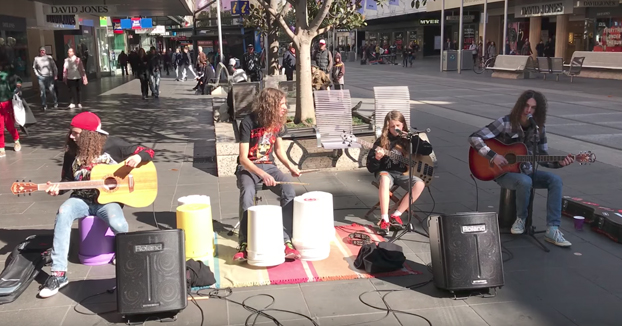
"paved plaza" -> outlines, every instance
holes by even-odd
[[[549,101],[547,125],[551,155],[590,150],[596,153],[598,162],[587,166],[573,165],[556,171],[564,180],[564,194],[619,208],[622,176],[622,98],[620,82],[576,78],[573,84],[563,76],[560,80],[504,80],[491,78],[489,74],[438,72],[438,61],[426,59],[409,68],[382,65],[362,66],[355,62],[346,63],[346,87],[354,98],[364,100],[361,112],[372,114],[374,86],[409,86],[412,102],[412,123],[414,127],[431,129],[429,137],[440,163],[429,194],[426,190],[415,205],[424,217],[431,211],[448,214],[469,211],[494,211],[498,210],[499,188],[494,182],[478,182],[479,192],[470,176],[467,161],[468,135],[498,117],[508,113],[521,92],[529,88],[542,91]],[[475,296],[459,300],[430,284],[410,291],[403,287],[429,280],[431,275],[426,266],[430,261],[428,238],[410,233],[397,243],[403,247],[409,265],[423,274],[414,276],[240,288],[234,288],[230,299],[240,301],[257,294],[270,294],[277,300],[271,308],[295,311],[313,318],[320,326],[362,325],[428,325],[423,319],[402,313],[390,314],[364,305],[358,296],[366,291],[402,289],[385,297],[391,308],[425,316],[435,326],[578,325],[593,326],[620,325],[622,318],[622,246],[590,230],[575,231],[569,218],[562,217],[562,231],[573,246],[567,249],[545,244],[551,251],[547,254],[526,237],[502,235],[503,246],[511,252],[504,265],[505,285],[493,299]],[[88,85],[84,108],[100,115],[104,129],[112,134],[155,149],[160,191],[153,207],[124,209],[131,231],[155,229],[154,212],[158,223],[174,227],[177,199],[188,194],[210,195],[215,229],[229,229],[237,222],[239,193],[233,177],[216,177],[215,139],[211,97],[193,95],[191,82],[180,83],[171,78],[162,78],[160,99],[141,100],[139,81],[110,77]],[[23,150],[16,154],[7,143],[7,157],[0,160],[0,262],[4,262],[13,248],[28,235],[49,232],[53,228],[55,213],[67,195],[54,198],[42,193],[17,198],[8,191],[12,181],[24,179],[39,183],[60,178],[64,139],[70,120],[78,110],[35,111],[39,121],[22,140]],[[76,305],[87,297],[115,286],[115,269],[114,265],[84,266],[77,261],[77,222],[73,233],[68,276],[71,283],[49,299],[37,299],[38,286],[47,278],[49,266],[14,303],[0,305],[0,325],[104,325],[123,322],[116,310],[116,295],[103,294]],[[336,224],[375,223],[376,217],[365,220],[362,215],[377,202],[377,189],[370,184],[374,177],[363,168],[351,171],[325,172],[303,175],[300,180],[311,185],[296,187],[297,194],[315,190],[333,193]],[[205,325],[244,325],[249,312],[238,306],[218,299],[197,300],[205,316]],[[201,311],[190,302],[172,325],[201,325]],[[534,205],[534,223],[540,230],[545,227],[546,191],[538,190]],[[312,325],[299,316],[280,312],[269,312],[285,326]],[[387,292],[372,292],[363,297],[370,305],[383,306],[381,298]],[[266,297],[256,297],[247,303],[259,309],[270,303]],[[264,202],[278,203],[275,195],[265,191]],[[257,324],[270,325],[272,321],[260,316]]]

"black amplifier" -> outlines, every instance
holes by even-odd
[[[564,196],[562,200],[562,214],[571,218],[575,216],[583,216],[586,220],[593,230],[606,236],[612,240],[622,244],[622,209],[616,209],[608,207],[576,197]]]

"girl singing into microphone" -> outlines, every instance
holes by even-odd
[[[391,153],[403,156],[408,156],[408,140],[399,134],[408,133],[409,129],[402,112],[394,111],[387,113],[381,135],[376,141],[367,158],[367,169],[377,177],[379,185],[379,195],[381,218],[379,222],[380,232],[383,236],[389,233],[390,225],[401,229],[402,225],[401,215],[409,208],[408,199],[408,194],[404,196],[394,213],[389,217],[388,213],[390,197],[390,189],[394,183],[412,192],[412,204],[417,200],[425,187],[425,183],[418,177],[412,176],[412,188],[409,190],[409,181],[408,166],[404,163],[390,158],[388,154]],[[429,142],[422,140],[417,136],[413,136],[411,142],[413,154],[430,155],[433,150]]]

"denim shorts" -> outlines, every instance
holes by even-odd
[[[395,184],[406,190],[409,190],[409,178],[408,174],[403,174],[399,172],[393,172],[381,171],[376,174],[376,179],[379,183],[382,175],[388,175],[390,182],[390,188]],[[412,183],[413,187],[416,182],[424,182],[420,177],[412,176]]]

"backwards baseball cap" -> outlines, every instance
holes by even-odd
[[[320,39],[319,44],[326,44],[326,41],[324,39]]]
[[[95,114],[91,112],[82,112],[75,116],[74,117],[71,122],[71,126],[74,127],[79,128],[84,130],[93,131],[106,135],[109,133],[101,129],[101,121],[99,117]]]

